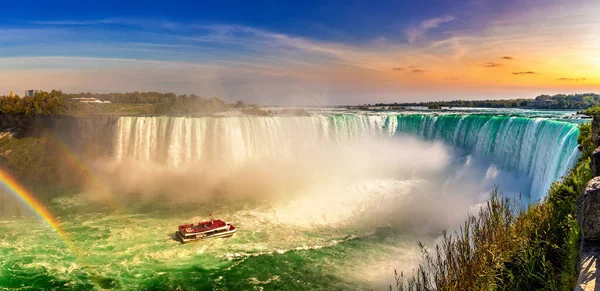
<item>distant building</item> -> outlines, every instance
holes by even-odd
[[[26,90],[25,93],[24,97],[25,96],[34,97],[35,94],[41,91],[37,90],[30,89],[32,90]]]
[[[15,98],[16,96],[14,92],[12,91],[10,91],[9,96],[11,98]]]
[[[74,102],[87,103],[93,103],[108,104],[112,102],[108,101],[103,101],[99,100],[96,98],[71,98],[73,99],[69,99]]]

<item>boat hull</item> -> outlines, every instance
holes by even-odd
[[[181,232],[177,231],[175,233],[176,236],[181,242],[183,244],[190,242],[198,241],[203,240],[214,238],[219,238],[230,237],[234,234],[236,233],[237,229],[234,229],[216,234],[211,235],[203,236],[200,234],[193,236],[188,235],[186,236],[181,234]]]

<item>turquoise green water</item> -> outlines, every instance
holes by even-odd
[[[391,281],[392,270],[381,264],[392,256],[397,265],[416,259],[416,236],[390,226],[371,228],[367,225],[338,224],[334,227],[323,225],[308,226],[277,222],[273,209],[248,205],[226,206],[188,205],[184,207],[164,207],[157,203],[143,206],[152,210],[130,209],[128,213],[116,213],[112,210],[96,211],[91,207],[73,206],[57,212],[65,229],[73,240],[73,251],[53,233],[34,219],[3,220],[0,224],[0,289],[36,290],[41,289],[72,290],[105,289],[188,290],[278,290],[381,288],[384,283],[378,278],[383,268],[385,280]],[[210,240],[182,245],[173,239],[172,234],[181,220],[212,211],[215,217],[226,217],[238,227],[238,233],[231,238]],[[57,201],[62,204],[75,201],[70,198]]]
[[[0,290],[90,290],[111,289],[134,290],[346,290],[386,289],[393,281],[393,268],[409,272],[421,256],[416,242],[433,243],[443,228],[459,225],[466,212],[483,200],[494,182],[540,198],[548,186],[570,167],[578,155],[576,149],[577,123],[550,119],[492,115],[316,114],[309,117],[232,117],[222,118],[124,117],[119,120],[113,156],[117,165],[131,161],[177,172],[190,172],[183,181],[197,187],[194,166],[215,165],[231,170],[260,159],[295,159],[297,167],[268,169],[273,181],[260,175],[254,176],[257,181],[244,181],[238,176],[224,180],[248,195],[238,199],[198,199],[185,203],[177,196],[208,189],[193,188],[177,192],[119,199],[109,207],[81,196],[56,198],[46,205],[60,221],[73,245],[66,244],[49,228],[26,212],[17,217],[0,216]],[[231,238],[216,239],[181,245],[172,235],[180,223],[205,220],[208,212],[235,225],[239,231]],[[402,141],[404,134],[457,147],[468,156],[445,164],[442,157],[455,151],[420,141],[402,145],[383,143],[373,145],[358,143],[358,149],[338,153],[338,146],[364,140]],[[243,188],[249,185],[262,190],[265,183],[279,189],[278,179],[294,182],[306,180],[319,186],[337,188],[333,190],[306,188],[302,194],[287,195],[299,189],[286,187],[271,199],[259,191]],[[339,158],[324,162],[306,159],[319,148],[332,145]],[[104,180],[108,184],[123,184],[136,168],[126,168],[112,180]],[[133,184],[153,184],[157,178],[134,180]],[[124,189],[141,192],[146,188],[120,185]],[[156,183],[157,187],[174,188],[180,185]],[[478,159],[485,160],[484,166],[474,165]]]
[[[517,172],[528,177],[532,180],[532,186],[528,192],[534,201],[543,197],[551,184],[562,176],[575,162],[579,155],[577,148],[578,124],[573,122],[547,119],[512,116],[474,115],[454,115],[450,114],[437,116],[431,115],[402,115],[387,124],[396,128],[396,134],[403,133],[419,136],[427,140],[436,140],[445,142],[466,150],[474,155],[492,158],[496,164],[505,169]]]

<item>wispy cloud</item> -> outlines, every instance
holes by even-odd
[[[435,18],[426,20],[421,23],[421,27],[424,29],[429,29],[434,28],[438,26],[443,23],[451,21],[455,19],[453,16],[442,16],[444,17]]]
[[[419,75],[428,72],[428,70],[421,68],[417,67],[419,66],[410,65],[412,66],[402,67],[395,67],[391,69],[394,71],[400,71],[405,72],[408,74],[415,74]]]
[[[403,67],[394,67],[393,70],[396,71],[401,71],[408,70],[417,69],[420,67],[413,65],[409,65],[411,66]]]
[[[256,51],[265,52],[273,52],[282,56],[293,56],[296,58],[301,58],[305,61],[309,62],[314,59],[314,65],[323,65],[324,58],[329,62],[361,69],[383,72],[389,71],[388,69],[378,65],[374,65],[374,63],[383,63],[387,61],[386,57],[379,54],[375,51],[366,50],[360,47],[348,45],[341,43],[334,43],[293,36],[286,34],[268,31],[252,27],[237,25],[215,25],[199,26],[197,25],[192,27],[201,31],[202,34],[190,37],[186,35],[185,40],[194,40],[204,42],[227,43],[239,45],[251,48]]]
[[[18,63],[38,62],[52,62],[57,64],[64,63],[66,64],[76,62],[81,63],[94,64],[107,63],[111,62],[116,63],[131,63],[142,64],[165,65],[171,65],[175,64],[185,66],[190,66],[208,68],[219,68],[218,66],[201,63],[192,62],[157,60],[143,59],[122,58],[100,57],[87,57],[65,56],[39,56],[35,57],[0,57],[0,64],[7,65]]]
[[[482,67],[492,68],[502,66],[502,64],[490,62],[487,63],[479,65]]]
[[[412,69],[410,72],[413,74],[423,74],[429,71],[426,70],[424,69]]]
[[[119,23],[123,24],[123,22],[117,21],[113,19],[101,19],[99,20],[87,20],[83,21],[77,20],[70,20],[48,21],[34,21],[30,22],[33,24],[44,25],[55,25],[60,26],[65,25],[63,26],[76,25],[87,25],[108,24],[115,24]]]
[[[105,25],[118,25],[135,26],[148,28],[148,27],[169,29],[173,29],[178,26],[173,22],[160,19],[127,18],[106,18],[108,19],[84,20],[67,20],[45,21],[31,21],[30,23],[32,24],[48,26],[82,26]]]
[[[521,72],[514,72],[511,74],[516,75],[534,75],[539,73],[532,71],[523,71]]]
[[[556,79],[559,81],[572,81],[576,82],[579,81],[583,81],[587,79],[585,78],[571,78],[564,77]]]
[[[415,42],[418,38],[425,34],[429,30],[435,28],[444,23],[449,22],[455,20],[455,17],[447,15],[447,16],[429,19],[421,22],[419,26],[407,29],[406,32],[407,40],[411,43]]]
[[[377,37],[371,41],[372,44],[376,46],[381,46],[381,47],[389,45],[389,41],[386,37],[382,36],[379,36]]]
[[[513,60],[513,57],[509,56],[503,56],[502,59],[507,60]]]

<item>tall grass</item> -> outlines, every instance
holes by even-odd
[[[521,201],[504,198],[497,188],[493,189],[490,199],[477,214],[469,214],[461,228],[452,234],[444,233],[441,243],[430,249],[421,244],[422,261],[411,276],[405,277],[403,273],[395,273],[395,290],[410,290],[563,290],[572,289],[577,279],[576,267],[580,240],[580,231],[575,218],[578,198],[583,191],[587,182],[592,178],[589,156],[594,146],[591,142],[591,128],[589,124],[580,125],[580,143],[582,155],[574,168],[560,181],[553,184],[544,200],[523,208]]]

